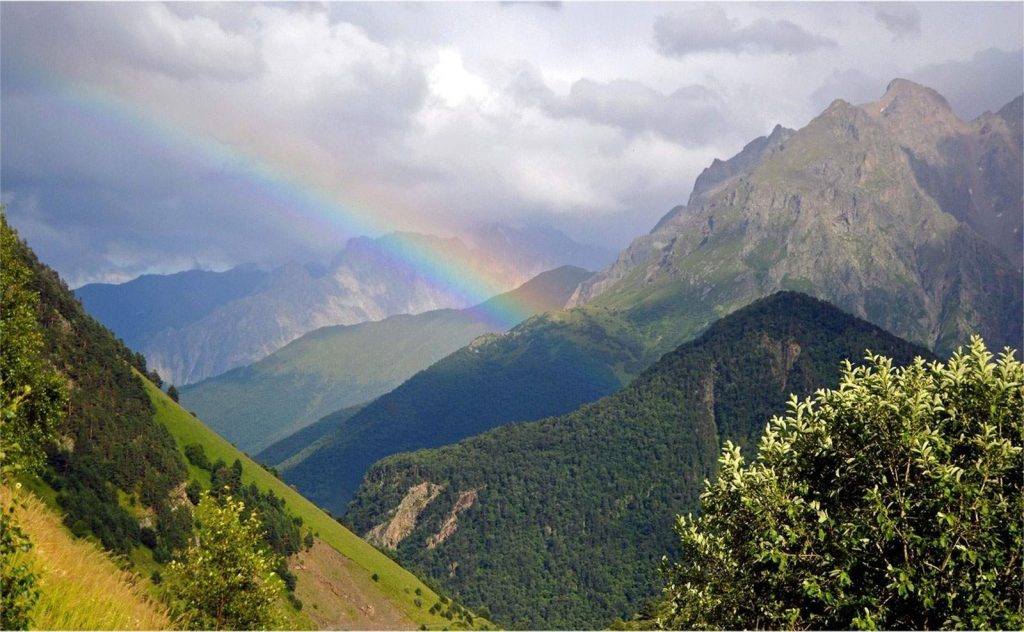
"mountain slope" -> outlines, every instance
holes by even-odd
[[[812,292],[909,339],[946,352],[978,332],[995,345],[1020,347],[1022,299],[1021,292],[1022,155],[1019,135],[1000,115],[987,115],[972,123],[960,122],[937,92],[896,79],[881,100],[858,108],[838,100],[813,121],[716,188],[695,195],[688,207],[664,219],[653,234],[639,239],[611,266],[583,284],[571,303],[630,310],[645,329],[657,328],[670,302],[685,302],[691,314],[712,318],[781,288]]]
[[[304,529],[316,535],[316,548],[330,547],[348,561],[330,566],[339,583],[350,586],[364,601],[347,601],[355,596],[338,594],[338,585],[329,581],[326,590],[317,591],[313,586],[322,586],[325,579],[314,574],[317,569],[300,563],[301,553],[294,558],[291,567],[297,578],[296,594],[305,595],[305,609],[334,610],[343,605],[343,612],[332,621],[334,628],[379,629],[382,621],[402,622],[402,627],[425,625],[433,629],[465,624],[449,620],[428,610],[429,606],[439,600],[440,596],[411,573],[336,521],[315,505],[218,435],[152,385],[147,383],[147,392],[156,410],[155,418],[168,430],[180,451],[189,445],[201,445],[211,461],[221,460],[229,464],[237,460],[242,464],[241,483],[247,486],[253,485],[263,493],[271,493],[280,499],[291,515],[301,520]],[[190,463],[189,470],[192,479],[208,486],[210,474]],[[313,594],[323,601],[307,601]],[[417,599],[427,607],[416,606]],[[478,621],[476,626],[487,625]]]
[[[536,276],[517,289],[472,308],[461,310],[435,310],[414,315],[401,315],[374,322],[323,328],[310,332],[258,362],[181,389],[181,401],[220,434],[251,454],[301,429],[332,411],[367,402],[397,387],[408,378],[483,334],[503,330],[508,322],[515,323],[539,312],[561,308],[579,283],[591,273],[576,267],[566,266]]]
[[[395,452],[446,445],[508,422],[533,419],[566,412],[618,389],[624,381],[610,365],[631,361],[633,350],[620,342],[625,337],[619,332],[609,333],[606,324],[581,312],[572,316],[586,316],[588,322],[554,323],[555,313],[538,316],[507,334],[484,336],[419,373],[394,390],[371,403],[318,440],[314,448],[282,465],[282,476],[313,501],[335,513],[342,514],[367,469],[377,460]],[[534,322],[546,323],[546,327],[531,327]]]
[[[384,546],[396,547],[398,558],[473,603],[486,602],[500,622],[522,628],[598,628],[633,611],[658,592],[657,559],[674,546],[671,526],[675,515],[698,510],[702,481],[713,474],[722,441],[730,439],[749,449],[755,444],[772,412],[781,412],[791,392],[802,396],[837,380],[842,359],[862,357],[865,349],[894,357],[899,364],[929,353],[821,301],[797,293],[781,293],[759,301],[715,323],[697,339],[668,354],[620,392],[564,416],[531,423],[509,425],[452,446],[392,456],[372,466],[346,516],[357,531]],[[425,489],[435,490],[417,516],[403,501]]]
[[[119,568],[115,560],[93,542],[76,538],[62,525],[60,516],[36,497],[22,491],[17,497],[16,517],[33,544],[33,549],[16,555],[30,566],[42,585],[40,599],[31,612],[32,628],[43,630],[171,629],[171,625],[165,608],[145,593],[147,584],[138,582],[132,574]],[[8,490],[4,490],[4,510],[7,506]]]
[[[351,605],[372,610],[409,625],[425,625],[439,629],[454,622],[415,603],[439,598],[432,590],[371,546],[350,532],[188,414],[143,375],[146,367],[141,357],[127,349],[112,333],[90,317],[54,271],[42,264],[0,216],[3,267],[23,264],[29,272],[27,284],[38,296],[37,321],[43,337],[45,359],[67,380],[70,406],[56,429],[56,443],[46,446],[47,466],[40,479],[25,479],[37,496],[62,513],[65,527],[76,536],[93,535],[101,545],[121,555],[126,567],[142,575],[135,580],[148,591],[150,573],[161,570],[174,551],[188,543],[192,531],[190,488],[222,490],[222,482],[259,514],[268,548],[281,556],[297,553],[302,535],[313,534],[352,562],[343,573],[345,581],[360,587],[360,594],[373,596],[373,603]],[[277,608],[287,629],[309,628],[311,619],[290,600],[282,599]],[[103,596],[89,593],[103,588],[99,581],[83,586],[85,602],[97,603]],[[364,612],[344,623],[353,627],[371,627],[373,617]],[[339,595],[322,594],[323,606],[337,607]],[[194,461],[197,450],[213,461],[200,468]],[[298,568],[298,583],[320,581]],[[322,603],[313,600],[305,605],[316,610]],[[92,547],[68,547],[79,552]],[[467,626],[464,616],[456,625]],[[68,569],[80,559],[66,563]]]

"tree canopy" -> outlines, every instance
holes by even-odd
[[[700,517],[679,517],[676,529],[682,549],[678,561],[662,563],[666,584],[655,622],[664,629],[713,628],[876,628],[919,629],[927,628],[1020,629],[1024,626],[1024,524],[1024,448],[1024,367],[1007,349],[996,359],[977,337],[946,364],[918,361],[905,368],[894,368],[887,358],[869,355],[865,366],[846,365],[840,386],[801,401],[792,398],[787,416],[773,418],[760,442],[757,459],[747,465],[738,447],[726,441],[716,482],[706,482]]]

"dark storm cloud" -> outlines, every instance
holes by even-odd
[[[727,106],[717,94],[703,86],[697,85],[686,86],[669,93],[662,93],[637,81],[619,80],[600,82],[589,79],[581,79],[573,83],[567,96],[556,95],[533,68],[523,68],[511,88],[522,103],[537,106],[555,118],[578,118],[592,123],[617,128],[629,136],[649,132],[685,146],[702,146],[728,130]]]
[[[908,3],[888,2],[874,5],[874,14],[876,19],[884,25],[886,29],[890,31],[894,39],[898,39],[911,36],[919,36],[921,32],[921,16],[916,7]]]
[[[699,52],[733,52],[804,53],[823,48],[835,48],[837,44],[833,40],[810,33],[800,26],[788,20],[771,20],[760,18],[745,26],[735,19],[730,19],[722,8],[717,6],[705,6],[696,9],[659,16],[654,23],[655,42],[658,50],[664,55],[672,57],[682,57]]]

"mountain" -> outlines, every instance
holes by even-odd
[[[580,265],[596,270],[613,258],[599,249],[577,243],[555,230],[488,225],[471,232],[463,239],[395,232],[377,239],[354,237],[326,268],[292,263],[267,273],[245,267],[222,273],[193,271],[164,277],[149,275],[121,285],[87,285],[77,291],[91,313],[146,356],[149,364],[165,379],[179,385],[188,384],[255,362],[305,333],[321,327],[379,320],[397,314],[413,314],[444,308],[465,308],[471,306],[463,292],[440,277],[472,270],[491,279],[500,290],[511,290],[543,271],[563,265]]]
[[[321,328],[306,334],[259,361],[181,389],[181,401],[219,433],[245,451],[254,453],[301,429],[332,411],[367,402],[397,387],[408,378],[485,333],[498,332],[538,312],[560,308],[590,272],[569,265],[540,274],[517,289],[465,310],[434,310],[414,315],[401,315],[354,325]]]
[[[222,305],[260,291],[271,277],[270,273],[251,267],[240,267],[224,272],[194,270],[167,275],[148,274],[122,284],[90,283],[74,291],[88,313],[115,332],[131,349],[142,349],[157,334],[165,329],[180,329],[203,318]]]
[[[484,336],[420,372],[390,392],[378,398],[322,436],[309,449],[281,464],[282,477],[319,505],[340,516],[368,468],[379,459],[396,452],[442,446],[512,421],[535,419],[566,412],[621,388],[624,379],[608,366],[617,359],[631,357],[632,349],[622,343],[623,332],[606,329],[599,321],[580,309],[565,323],[552,322],[563,317],[558,312],[535,317],[507,334]],[[550,326],[533,326],[539,322]]]
[[[783,292],[761,300],[716,322],[699,337],[666,355],[618,393],[565,415],[536,422],[508,425],[448,447],[391,456],[372,466],[345,516],[355,530],[472,604],[486,602],[498,621],[517,629],[597,629],[636,610],[661,589],[656,570],[661,555],[676,548],[672,525],[677,514],[698,511],[703,481],[714,474],[722,442],[731,438],[750,454],[771,415],[784,411],[790,392],[802,397],[837,382],[842,360],[862,358],[866,349],[892,357],[901,365],[917,356],[932,357],[928,351],[899,339],[824,302],[797,293]]]
[[[4,288],[4,344],[9,350],[31,347],[11,345],[26,330],[8,328],[7,314],[21,314],[25,304],[11,305],[11,297],[35,295],[31,307],[45,364],[57,371],[69,394],[68,407],[62,408],[53,443],[45,447],[45,467],[39,477],[26,476],[18,481],[63,522],[51,546],[59,546],[72,557],[55,565],[65,569],[104,567],[104,561],[76,559],[95,552],[92,546],[74,546],[69,536],[85,537],[120,556],[119,564],[131,571],[137,594],[157,594],[149,578],[163,570],[173,551],[186,545],[192,534],[192,494],[204,490],[217,494],[225,485],[261,518],[265,546],[285,560],[275,569],[291,590],[276,606],[287,629],[306,629],[318,624],[333,628],[473,626],[463,608],[448,604],[443,612],[426,610],[422,603],[440,601],[441,596],[322,511],[182,409],[145,376],[145,361],[89,315],[56,273],[41,262],[0,216],[0,234]],[[104,577],[78,582],[42,577],[43,602],[76,603],[71,597],[98,609],[111,595],[89,595],[117,584]],[[304,562],[303,540],[324,554],[314,569]],[[40,440],[26,432],[12,438],[23,448]],[[54,567],[50,550],[33,552],[48,567]],[[20,367],[25,357],[4,358],[6,374],[8,360]],[[43,531],[28,523],[28,534],[39,536]],[[51,592],[64,589],[77,591],[74,596]],[[330,620],[320,618],[327,611],[334,613]],[[305,600],[306,612],[295,599]],[[476,627],[489,625],[477,619]],[[18,385],[4,383],[5,390]]]
[[[768,139],[750,145],[730,162],[713,165],[702,174],[688,204],[669,213],[651,234],[640,238],[612,265],[582,285],[569,305],[591,304],[632,311],[645,328],[656,328],[675,303],[685,303],[690,314],[706,321],[779,289],[808,291],[914,341],[946,353],[976,332],[997,345],[1021,346],[1021,226],[1024,219],[1020,123],[1012,124],[1021,99],[969,123],[958,120],[942,97],[930,89],[902,80],[894,80],[880,101],[857,107],[840,100],[796,133],[778,127]]]
[[[562,414],[617,390],[648,366],[725,315],[779,290],[798,290],[829,301],[900,336],[944,354],[978,332],[995,347],[1022,348],[1022,277],[1019,268],[968,224],[942,208],[917,180],[908,151],[898,142],[892,128],[917,124],[915,117],[900,117],[884,125],[864,107],[837,101],[801,131],[776,127],[770,136],[752,142],[732,160],[716,162],[699,177],[687,204],[673,208],[651,233],[637,239],[612,265],[582,283],[568,304],[574,308],[533,317],[504,335],[482,337],[386,394],[320,441],[319,448],[291,461],[284,477],[334,512],[342,510],[372,457],[456,441],[502,424]],[[895,80],[883,102],[908,89],[924,122],[935,102],[929,89]],[[1019,190],[1015,218],[1024,216]],[[397,432],[402,436],[393,450],[388,442]],[[1010,165],[994,160],[993,170]]]

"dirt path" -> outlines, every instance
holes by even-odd
[[[290,559],[289,567],[298,579],[295,595],[304,603],[303,613],[307,615],[319,629],[345,630],[410,630],[416,628],[415,624],[382,595],[363,569],[317,538],[311,550],[301,552]]]

